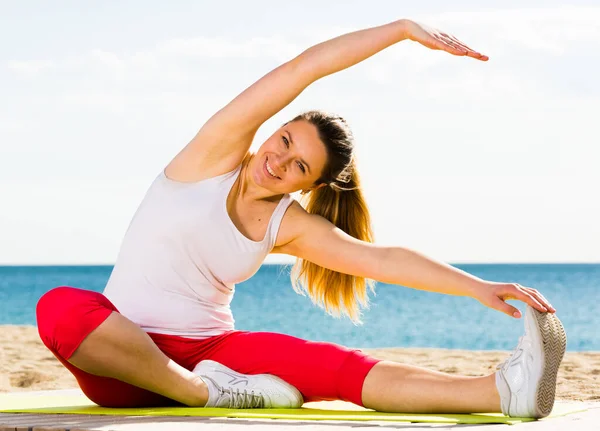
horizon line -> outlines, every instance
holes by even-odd
[[[542,261],[538,262],[533,261],[529,262],[443,262],[450,265],[600,265],[600,261],[594,262],[590,261],[576,262],[546,262]],[[32,264],[6,264],[0,263],[0,268],[15,267],[99,267],[114,266],[114,263],[74,263],[72,264],[64,263]],[[260,266],[290,266],[294,264],[293,262],[288,263],[282,262],[265,262]]]

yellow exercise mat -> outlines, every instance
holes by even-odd
[[[382,421],[477,424],[493,423],[514,424],[536,420],[529,418],[515,418],[496,413],[462,414],[429,414],[383,413],[365,409],[349,403],[339,401],[329,402],[307,403],[300,409],[237,409],[174,407],[144,408],[103,408],[94,404],[78,391],[43,391],[43,392],[0,394],[0,413],[73,414],[135,416],[190,416],[265,419],[361,421]],[[585,407],[571,403],[556,403],[550,418],[587,410]]]

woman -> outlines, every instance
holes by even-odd
[[[552,306],[537,290],[516,284],[488,282],[402,247],[384,247],[373,244],[369,216],[361,191],[350,130],[342,118],[317,111],[305,112],[279,128],[253,155],[248,151],[258,127],[297,97],[312,82],[360,62],[398,41],[409,39],[433,49],[484,61],[488,59],[453,37],[406,19],[352,33],[316,45],[267,74],[209,119],[193,139],[155,179],[130,224],[104,295],[64,286],[52,290],[41,298],[36,309],[41,339],[77,379],[86,396],[103,407],[156,406],[178,403],[190,406],[247,407],[297,407],[305,400],[343,399],[383,412],[503,412],[508,415],[542,417],[552,410],[557,370],[565,348],[565,334]],[[358,322],[370,279],[448,294],[473,296],[484,305],[518,317],[516,309],[503,301],[515,298],[527,303],[526,334],[498,372],[481,378],[450,375],[404,364],[378,360],[359,351],[328,343],[311,342],[281,334],[235,331],[230,306],[235,284],[256,273],[267,253],[284,253],[298,257],[293,276],[295,289],[303,289],[331,314],[343,313]],[[306,210],[289,195],[298,190],[310,198]]]

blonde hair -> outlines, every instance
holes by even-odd
[[[301,203],[309,213],[322,216],[349,235],[363,241],[374,242],[369,210],[361,188],[360,178],[356,169],[356,161],[353,155],[353,137],[345,121],[340,117],[334,116],[318,111],[310,111],[297,117],[291,121],[305,120],[316,126],[323,142],[328,150],[328,162],[327,173],[316,184],[324,183],[328,185],[314,190],[304,196]],[[347,316],[356,324],[361,324],[362,309],[369,307],[368,289],[374,294],[374,281],[364,278],[338,272],[319,266],[309,261],[298,258],[292,269],[291,276],[293,288],[297,293],[309,296],[314,303],[322,308],[329,314],[336,317]],[[325,178],[329,175],[334,178]]]

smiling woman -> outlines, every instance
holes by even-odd
[[[404,19],[343,35],[313,46],[265,75],[210,118],[192,139],[155,179],[131,222],[104,294],[63,286],[46,293],[39,301],[37,311],[39,333],[46,345],[75,376],[86,395],[100,405],[117,407],[166,405],[177,402],[192,406],[242,407],[299,407],[304,400],[344,399],[379,411],[449,413],[501,411],[511,415],[541,417],[549,414],[554,401],[556,375],[565,347],[565,333],[550,304],[537,290],[516,284],[488,282],[403,247],[387,247],[373,243],[370,218],[357,169],[352,132],[342,117],[319,111],[304,112],[282,126],[254,153],[248,152],[258,128],[297,97],[312,82],[352,66],[406,38],[429,48],[484,61],[488,58],[448,34]],[[306,341],[283,334],[236,331],[230,307],[236,284],[253,276],[269,253],[286,253],[299,258],[293,272],[293,286],[331,314],[344,314],[359,323],[361,307],[368,303],[367,292],[372,280],[448,294],[471,296],[487,306],[511,315],[517,310],[504,301],[512,297],[527,303],[526,334],[498,372],[477,378],[441,373],[400,363],[391,363],[336,344]],[[290,195],[300,190],[308,201],[303,205]]]
[[[321,136],[324,131],[319,130],[317,122],[311,122],[310,118],[316,118],[317,112],[312,117],[308,114],[298,116],[284,125],[269,138],[264,143],[252,157],[259,161],[255,163],[257,169],[252,173],[253,179],[257,184],[270,188],[274,187],[281,193],[290,193],[301,190],[314,188],[316,183],[320,180],[321,173],[328,163],[328,149]],[[273,183],[264,184],[264,180],[280,180]],[[319,114],[325,117],[325,114]]]

